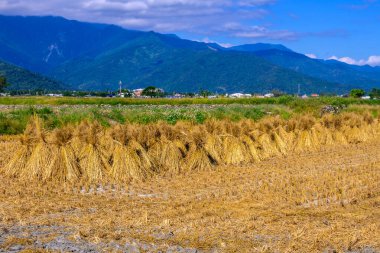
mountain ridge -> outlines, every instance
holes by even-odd
[[[4,76],[10,85],[10,86],[5,88],[8,90],[47,90],[52,91],[63,90],[62,84],[59,82],[51,79],[47,77],[41,75],[8,63],[0,60],[0,76]]]
[[[305,92],[313,92],[344,93],[353,88],[362,88],[368,90],[380,80],[380,72],[375,69],[354,68],[334,62],[316,60],[297,53],[282,45],[259,43],[225,48],[215,43],[207,43],[181,39],[177,35],[129,30],[114,25],[89,23],[66,19],[61,17],[34,17],[0,16],[0,59],[61,81],[71,88],[102,90],[117,88],[120,79],[129,88],[155,85],[170,91],[197,91],[197,89],[206,89],[214,91],[243,92],[261,92],[279,89],[293,94],[300,83]]]

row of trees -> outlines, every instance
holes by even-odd
[[[366,92],[364,90],[360,89],[353,89],[352,91],[351,89],[350,95],[351,97],[358,98],[362,97],[366,95]],[[376,88],[373,88],[371,92],[368,94],[373,100],[374,98],[379,99],[380,97],[380,89]]]
[[[0,92],[3,92],[4,90],[8,85],[6,78],[4,76],[0,76]]]
[[[153,97],[164,97],[165,95],[163,90],[153,86],[149,86],[142,91],[142,96]],[[105,97],[110,96],[116,95],[116,92],[79,92],[74,93],[70,92],[64,92],[63,96],[73,96],[71,95],[79,96],[92,95]],[[354,89],[350,91],[350,97],[359,98],[365,96],[366,92],[362,89]],[[372,99],[377,98],[375,99],[380,99],[380,88],[373,88],[369,95]],[[3,92],[6,87],[9,86],[5,77],[0,75],[0,92]],[[205,90],[200,90],[199,95],[206,97],[212,95],[212,92]],[[273,90],[273,94],[277,97],[280,96],[287,94],[279,90]],[[132,97],[132,92],[128,90],[122,90],[126,97]],[[195,95],[194,93],[190,95]]]

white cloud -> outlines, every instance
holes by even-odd
[[[118,2],[109,1],[105,0],[91,0],[84,3],[84,7],[91,10],[112,10],[133,11],[141,11],[145,10],[149,7],[148,6],[145,2],[141,1]]]
[[[309,53],[310,54],[306,54],[304,55],[312,59],[317,59],[318,58],[315,54]]]
[[[126,28],[149,31],[153,30],[158,32],[169,33],[185,32],[194,37],[212,36],[219,35],[234,37],[232,34],[220,29],[226,23],[234,23],[244,24],[248,20],[252,21],[263,17],[270,14],[266,7],[275,3],[278,0],[51,0],[47,1],[37,0],[0,0],[0,13],[4,15],[49,15],[62,16],[71,19],[92,22],[114,24],[122,26]]]
[[[195,41],[207,43],[215,43],[225,48],[229,48],[234,46],[233,44],[227,43],[222,43],[212,40],[211,40],[207,37],[205,38],[204,38],[201,40],[195,40]]]
[[[253,39],[260,39],[283,40],[293,40],[299,37],[297,33],[285,30],[272,30],[267,27],[263,26],[245,26],[237,22],[230,22],[225,24],[222,28],[226,32],[230,32],[234,37]]]
[[[368,60],[367,59],[367,64],[373,66],[380,66],[380,56],[370,56]]]
[[[275,3],[275,0],[241,0],[243,1],[239,1],[239,5],[244,6],[255,6],[266,5]]]
[[[254,25],[262,22],[263,18],[271,14],[270,6],[274,4],[279,0],[51,0],[47,1],[37,0],[0,0],[0,13],[4,15],[54,15],[82,21],[112,24],[120,25],[128,29],[135,29],[147,31],[154,31],[164,33],[187,33],[181,37],[201,38],[206,36],[213,37],[239,38],[248,44],[262,40],[289,41],[298,39],[306,36],[335,36],[340,33],[333,31],[314,33],[303,33],[282,29],[277,29],[268,24]]]
[[[366,65],[375,66],[380,66],[380,56],[374,55],[375,56],[371,56],[366,60],[364,59],[356,60],[350,57],[341,57],[333,56],[327,59],[331,60],[335,60],[346,63],[352,65],[357,65],[362,66]]]

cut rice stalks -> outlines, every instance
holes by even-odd
[[[205,171],[213,169],[217,165],[245,165],[273,157],[284,156],[293,152],[303,152],[320,150],[326,146],[355,144],[380,137],[380,127],[379,120],[367,115],[347,114],[324,116],[319,120],[309,116],[298,117],[287,121],[277,118],[268,118],[258,123],[251,121],[244,121],[236,123],[229,121],[209,121],[202,125],[197,125],[186,122],[180,122],[173,126],[161,122],[144,126],[131,124],[115,125],[108,129],[95,122],[84,121],[77,126],[68,126],[52,131],[46,131],[39,117],[33,117],[17,143],[13,139],[9,141],[13,155],[7,154],[2,148],[0,155],[6,157],[4,163],[0,163],[0,172],[7,176],[27,181],[77,183],[84,185],[102,183],[127,183],[133,180],[144,180],[155,175],[173,175],[187,173],[194,171]]]

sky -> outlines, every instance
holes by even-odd
[[[380,66],[380,0],[47,0],[0,0],[0,14],[7,15],[53,15],[83,21],[114,24],[130,29],[149,31],[172,34],[188,39],[207,42],[215,42],[227,47],[236,45],[256,43],[260,42],[282,44],[293,50],[307,55],[312,58],[331,59],[339,60],[350,64]]]

